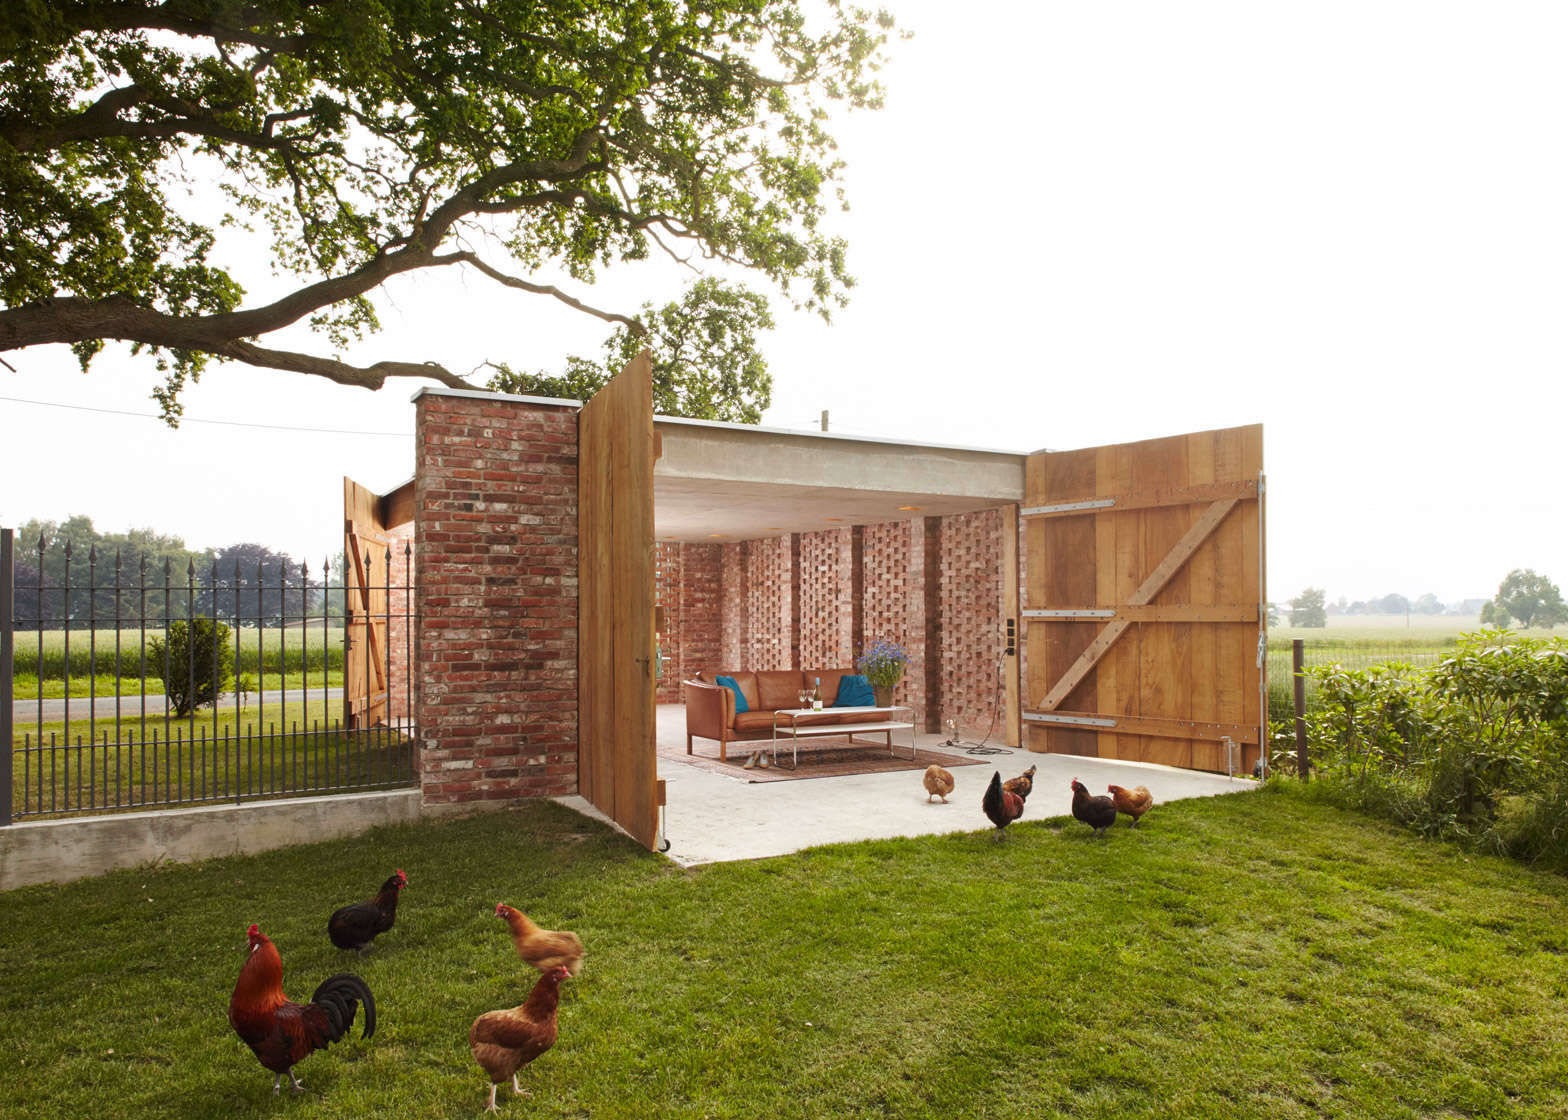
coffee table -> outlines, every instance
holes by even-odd
[[[883,707],[874,706],[840,707],[817,709],[782,709],[774,712],[773,735],[769,750],[772,764],[778,766],[777,753],[781,742],[788,742],[792,749],[791,769],[798,768],[798,742],[800,738],[828,736],[848,736],[853,742],[853,736],[860,733],[884,732],[890,756],[895,756],[894,731],[909,730],[910,736],[911,762],[918,757],[915,735],[916,711],[911,705],[891,705]],[[802,717],[821,716],[825,714],[854,717],[852,722],[820,723],[800,723]],[[899,712],[909,712],[908,720],[897,718]]]

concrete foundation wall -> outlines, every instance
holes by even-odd
[[[0,829],[0,891],[44,883],[63,883],[116,870],[166,862],[184,862],[267,851],[291,845],[352,836],[381,825],[412,822],[421,816],[421,795],[417,789],[408,789],[225,805],[22,823]]]

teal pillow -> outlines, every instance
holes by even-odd
[[[837,695],[833,707],[871,706],[875,704],[874,692],[866,676],[857,674],[848,674],[840,678]]]
[[[734,693],[735,701],[735,710],[737,714],[749,711],[749,706],[738,683],[732,676],[724,675],[715,676],[715,681],[717,685],[728,687]]]

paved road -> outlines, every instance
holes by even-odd
[[[42,702],[42,722],[64,721],[69,706],[69,719],[86,721],[91,713],[99,720],[114,719],[117,699],[112,695],[98,695],[95,705],[86,697],[46,699]],[[305,700],[320,701],[324,695],[329,699],[340,700],[344,694],[342,687],[318,688],[279,690],[267,690],[260,694],[260,703],[275,704],[286,699],[288,704],[298,704]],[[36,699],[13,701],[13,720],[18,731],[39,720],[40,705]],[[121,718],[138,718],[142,711],[142,697],[122,695],[119,699]],[[162,715],[166,706],[166,698],[162,693],[146,695],[146,710],[149,715]],[[232,692],[220,696],[219,704],[233,711],[234,699]],[[252,694],[245,708],[253,708],[257,703],[256,695]]]

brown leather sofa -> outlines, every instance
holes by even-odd
[[[697,679],[683,681],[687,730],[687,754],[693,753],[692,741],[697,737],[718,741],[721,761],[727,759],[727,743],[773,738],[774,711],[799,707],[798,693],[819,681],[824,708],[821,713],[798,719],[799,726],[861,722],[866,717],[862,714],[832,712],[840,678],[855,672],[850,668],[820,670],[746,671],[703,671]],[[734,694],[730,688],[713,683],[718,675],[734,677],[750,710],[737,713]]]

